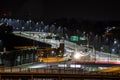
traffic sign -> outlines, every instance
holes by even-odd
[[[85,37],[80,37],[80,40],[87,40],[87,38]]]
[[[70,41],[78,41],[78,36],[71,36],[70,39]]]

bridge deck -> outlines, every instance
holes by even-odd
[[[37,68],[33,69],[27,68],[14,68],[6,67],[8,68],[2,67],[4,68],[0,68],[0,80],[7,80],[5,79],[10,80],[8,79],[17,80],[29,80],[40,79],[44,79],[59,80],[72,80],[79,79],[77,80],[89,79],[93,80],[95,79],[100,80],[98,79],[102,80],[105,79],[109,80],[107,79],[111,80],[115,79],[116,80],[120,80],[119,77],[120,79],[120,74],[118,73],[112,73],[100,72],[102,73],[98,72],[86,72],[78,70],[73,70],[65,69],[67,70],[57,69],[41,69]]]

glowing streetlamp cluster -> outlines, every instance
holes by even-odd
[[[85,53],[81,51],[75,51],[75,54],[74,52],[73,58],[77,60],[77,59],[81,59],[81,57],[89,55],[89,53]]]

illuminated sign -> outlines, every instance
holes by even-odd
[[[70,41],[78,41],[78,39],[79,41],[78,36],[71,36],[70,39]]]

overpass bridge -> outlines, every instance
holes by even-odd
[[[85,79],[92,80],[120,80],[120,73],[115,73],[109,72],[111,73],[101,72],[103,73],[97,72],[84,72],[80,70],[73,70],[65,69],[67,70],[57,69],[42,69],[36,68],[32,69],[26,68],[19,68],[15,67],[13,68],[9,67],[5,68],[7,67],[4,67],[0,68],[0,80],[87,80]]]
[[[80,68],[70,68],[66,67],[60,68],[62,67],[49,68],[51,67],[43,68],[30,68],[26,67],[28,68],[20,67],[0,67],[0,80],[87,80],[85,79],[92,80],[120,80],[120,75],[119,71],[117,72],[89,72],[85,71]],[[95,60],[91,60],[89,59],[87,60],[78,60],[78,61],[76,60],[72,61],[72,63],[77,64],[88,66],[102,66],[100,65],[105,66],[105,65],[108,66],[120,66],[119,60],[117,61],[113,61],[112,63],[112,60],[110,61],[103,60],[103,61],[98,60],[98,59],[94,61]],[[56,47],[60,44],[57,43],[61,41],[59,41],[48,39],[38,39],[40,38],[36,35],[30,35],[27,33],[22,32],[22,33],[17,32],[17,33],[14,34],[16,35],[32,39],[36,40],[50,44],[54,47]],[[70,47],[68,48],[74,51],[73,52],[75,51],[75,47],[79,48],[79,49],[83,48],[84,50],[84,47],[80,47],[80,46],[68,41],[65,41],[65,48],[66,48]],[[104,54],[102,55],[106,55],[108,54]],[[66,64],[69,62],[64,63]],[[114,57],[113,55],[112,57]],[[57,62],[56,64],[58,64]]]
[[[96,60],[98,61],[92,60],[82,60],[78,61],[74,61],[71,63],[78,64],[89,66],[91,66],[95,67],[93,66],[98,67],[109,67],[116,66],[120,66],[120,62],[110,61],[111,62],[107,61],[100,61]]]
[[[46,33],[42,32],[24,32],[16,31],[12,33],[16,34],[15,35],[24,37],[35,40],[46,43],[52,45],[52,47],[56,48],[60,46],[58,45],[62,42],[63,44],[63,41],[65,45],[64,45],[67,52],[65,53],[70,53],[71,51],[73,56],[73,52],[74,53],[76,49],[81,50],[81,51],[85,49],[86,47],[78,45],[75,43],[65,40],[64,41],[62,40],[58,40],[52,39],[40,38]],[[93,52],[89,52],[87,59],[83,60],[81,58],[82,61],[78,60],[80,61],[79,63],[82,63],[84,61],[88,63],[92,63],[90,62],[98,64],[100,63],[101,64],[112,64],[110,63],[115,64],[117,64],[115,63],[120,64],[120,59],[118,55],[114,55],[113,53],[113,55],[108,53],[101,52],[93,50],[91,51]],[[77,60],[73,60],[75,61],[73,62],[77,61],[79,61]],[[83,54],[82,56],[84,56]]]

